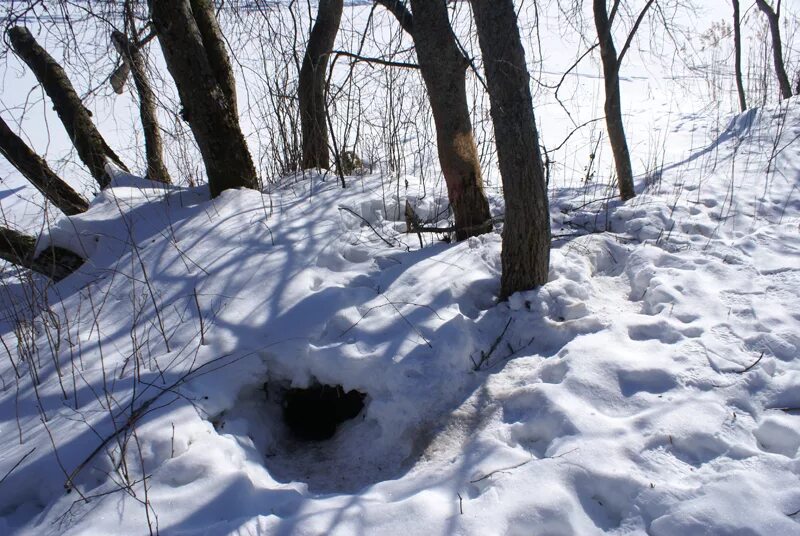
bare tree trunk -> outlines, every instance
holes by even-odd
[[[326,102],[326,78],[328,61],[339,27],[343,9],[343,0],[320,0],[318,7],[317,18],[312,29],[300,72],[298,90],[303,146],[303,169],[313,168],[326,169],[330,167]]]
[[[140,99],[140,116],[144,133],[147,168],[147,177],[152,180],[169,184],[171,179],[163,160],[163,146],[157,118],[156,98],[150,85],[146,70],[146,64],[138,48],[132,44],[124,34],[115,30],[112,34],[112,40],[117,50],[129,67]]]
[[[747,108],[746,99],[742,76],[741,57],[742,48],[741,43],[740,14],[739,0],[732,0],[733,8],[734,51],[735,59],[735,75],[740,108],[740,112],[744,112]]]
[[[240,187],[257,188],[256,171],[237,117],[235,107],[231,105],[228,95],[230,87],[223,89],[216,76],[189,0],[149,0],[153,24],[158,34],[168,69],[175,81],[183,107],[183,116],[188,121],[201,152],[207,172],[211,195],[215,197],[227,189]]]
[[[14,133],[2,118],[0,118],[0,153],[54,205],[67,215],[72,215],[84,212],[88,209],[88,203],[64,181],[53,172],[46,162],[29,148],[25,142]]]
[[[109,185],[110,179],[105,170],[105,164],[109,161],[127,172],[127,168],[107,144],[91,120],[91,114],[84,106],[62,67],[37,43],[29,31],[23,27],[12,27],[7,32],[15,52],[30,68],[52,101],[57,113],[80,157],[102,189]]]
[[[506,299],[513,293],[546,284],[549,272],[550,230],[550,219],[545,178],[535,121],[524,49],[521,41],[513,0],[471,0],[485,69],[506,208],[502,245],[502,273],[500,299]]]
[[[411,0],[413,16],[413,37],[421,71],[429,96],[437,134],[438,155],[447,187],[450,203],[454,213],[457,241],[491,231],[490,213],[488,203],[484,193],[479,159],[469,114],[465,77],[468,62],[458,47],[449,22],[446,0]]]
[[[624,202],[635,196],[631,161],[622,119],[619,80],[619,62],[611,30],[611,26],[606,8],[606,0],[593,0],[594,19],[598,37],[604,74],[606,123],[610,143],[615,162],[618,186],[621,198]]]
[[[771,33],[774,66],[782,98],[786,99],[792,96],[791,86],[785,68],[783,61],[782,48],[779,20],[780,14],[780,0],[777,1],[775,10],[764,0],[756,0],[757,6],[767,17]]]
[[[210,66],[219,85],[225,95],[234,114],[238,116],[235,79],[225,44],[225,41],[214,12],[214,2],[210,0],[190,0],[192,12],[203,42]]]
[[[9,262],[29,269],[44,275],[55,281],[59,281],[79,268],[85,260],[69,250],[53,246],[48,248],[34,258],[37,241],[36,238],[5,227],[0,227],[0,258]]]

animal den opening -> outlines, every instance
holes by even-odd
[[[345,421],[356,417],[364,407],[365,394],[355,390],[345,392],[341,385],[334,386],[318,384],[302,389],[293,388],[286,391],[283,400],[283,420],[293,435],[300,440],[317,441],[329,439],[335,435],[338,425]]]
[[[263,381],[241,391],[232,407],[212,417],[211,421],[218,433],[231,436],[245,451],[259,458],[274,480],[282,483],[304,482],[312,492],[351,492],[376,482],[392,478],[405,467],[404,461],[408,453],[394,444],[390,446],[380,444],[380,438],[385,435],[381,422],[369,415],[370,396],[366,393],[320,382],[313,378],[303,389],[293,386],[289,380],[266,376]]]

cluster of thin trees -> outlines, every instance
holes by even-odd
[[[145,149],[147,178],[165,183],[172,181],[164,161],[155,94],[149,79],[143,47],[157,40],[181,101],[181,117],[189,126],[202,158],[212,197],[230,188],[257,188],[258,176],[240,125],[235,81],[225,37],[219,26],[214,0],[147,0],[146,7],[128,0],[123,3],[124,31],[113,31],[111,40],[122,61],[110,80],[116,91],[130,78],[138,94]],[[549,269],[550,223],[544,167],[538,137],[528,69],[513,0],[469,0],[483,60],[483,75],[488,96],[505,201],[500,299],[546,283]],[[391,13],[401,29],[411,38],[434,120],[438,157],[454,219],[454,235],[458,241],[493,230],[493,222],[483,187],[482,170],[471,119],[466,86],[467,70],[474,67],[451,26],[447,0],[375,0],[375,5]],[[319,0],[312,30],[302,58],[297,87],[303,169],[329,169],[334,162],[341,170],[343,151],[331,150],[328,69],[344,8],[344,0]],[[110,185],[109,165],[127,171],[126,166],[104,140],[63,69],[23,26],[12,26],[6,32],[13,51],[33,72],[53,105],[80,158],[101,189]],[[619,197],[624,201],[635,197],[632,167],[624,130],[619,82],[620,67],[640,24],[658,0],[646,0],[638,11],[621,47],[614,41],[614,23],[619,17],[622,0],[592,0],[596,42],[587,52],[599,47],[605,83],[605,120],[615,165]],[[0,118],[0,151],[52,204],[69,216],[87,210],[88,203],[65,182]],[[80,266],[80,257],[55,247],[34,258],[35,238],[0,227],[0,257],[58,280]],[[767,16],[772,33],[775,68],[782,96],[787,99],[792,93],[783,64],[779,23],[780,1],[773,7],[764,0],[755,1]],[[737,82],[742,110],[746,108],[740,64],[739,0],[733,0]],[[145,8],[149,18],[143,25],[133,11]]]

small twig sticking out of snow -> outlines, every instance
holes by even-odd
[[[761,361],[764,356],[764,352],[762,350],[761,354],[756,361],[742,370],[738,371],[734,371],[741,374],[742,374],[747,372],[753,368]]]
[[[546,456],[542,458],[531,458],[527,460],[509,467],[498,469],[490,472],[479,478],[470,481],[470,483],[476,483],[487,479],[496,474],[513,470],[534,461],[538,461],[561,458],[578,450],[577,447],[571,450],[555,456]]]
[[[457,491],[457,495],[459,499],[459,507],[460,515],[463,515],[463,499],[461,495]]]
[[[473,364],[473,371],[479,371],[489,360],[507,331],[513,319],[510,317],[504,328],[498,337],[497,337],[489,348],[487,352],[481,351],[481,355],[480,360],[476,362],[471,356],[470,358]]]
[[[4,483],[3,482],[27,457],[35,451],[35,447],[34,447],[20,458],[20,460],[3,476],[0,480],[0,484]]]
[[[390,247],[395,247],[395,245],[393,244],[384,237],[374,228],[370,222],[354,211],[346,207],[341,206],[337,208],[341,211],[345,211],[357,217],[363,221],[382,241]]]

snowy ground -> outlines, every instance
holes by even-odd
[[[0,290],[4,311],[0,365],[0,534],[552,534],[800,534],[800,300],[800,99],[734,116],[700,105],[664,88],[664,79],[643,76],[625,81],[639,196],[626,204],[598,201],[606,186],[582,182],[576,153],[573,183],[551,185],[554,243],[549,284],[498,305],[500,235],[496,232],[458,244],[432,243],[419,250],[417,236],[406,234],[402,210],[408,198],[423,218],[437,216],[444,202],[415,176],[353,175],[342,190],[335,177],[289,176],[261,191],[229,191],[209,202],[206,187],[163,187],[121,173],[83,215],[58,219],[48,236],[87,255],[87,265],[57,285],[6,282]],[[289,387],[306,387],[317,381],[367,393],[365,409],[326,442],[305,442],[291,436],[282,420],[281,396]],[[598,101],[588,99],[584,113],[590,118]],[[502,212],[502,199],[493,192],[492,207]],[[551,101],[538,117],[550,120]]]

